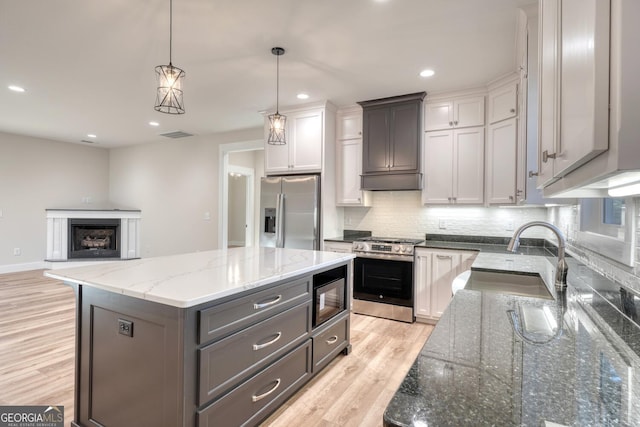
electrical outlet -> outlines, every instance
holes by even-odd
[[[122,319],[118,319],[118,333],[122,335],[124,335],[128,337],[133,337],[133,322],[126,320]]]
[[[0,210],[0,218],[4,217],[3,216],[3,212],[1,208]]]
[[[16,256],[20,256],[21,254],[21,249],[19,248],[14,248],[13,251],[13,255]]]
[[[514,231],[515,227],[515,225],[514,220],[508,220],[506,223],[506,231]]]
[[[351,225],[352,221],[351,217],[350,215],[346,215],[344,221],[345,225]]]
[[[440,219],[439,222],[439,229],[446,229],[447,227],[446,220],[442,219]]]
[[[203,220],[208,221],[212,220],[211,219],[211,215],[209,211],[208,211],[206,212],[205,212],[203,216]]]

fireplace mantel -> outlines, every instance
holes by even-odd
[[[47,227],[47,242],[46,261],[68,261],[69,219],[120,219],[120,259],[134,259],[140,257],[140,229],[141,211],[126,209],[46,209]]]

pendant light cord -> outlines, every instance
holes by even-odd
[[[277,81],[276,100],[277,98],[276,107],[276,114],[279,114],[279,58],[280,54],[276,55],[277,61]]]
[[[170,59],[169,64],[171,67],[172,63],[172,0],[170,0],[170,53]]]

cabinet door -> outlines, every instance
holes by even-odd
[[[336,156],[336,205],[342,205],[365,206],[370,202],[367,194],[360,189],[361,184],[362,150],[362,139],[350,139],[346,140],[338,140],[336,143],[337,147]]]
[[[554,161],[555,176],[562,176],[608,149],[609,109],[609,24],[610,0],[561,0],[561,23],[560,27],[561,41],[560,71],[561,75],[560,88],[560,152]]]
[[[425,133],[424,166],[424,188],[422,194],[422,201],[426,204],[448,204],[452,202],[453,192],[453,169],[454,165],[453,156],[453,131],[438,131]]]
[[[454,191],[453,195],[455,204],[482,204],[484,196],[484,128],[474,128],[455,130],[453,134],[454,142],[454,149],[453,156],[455,164],[454,165],[453,185]]]
[[[543,160],[543,152],[550,154],[556,153],[556,146],[558,138],[558,118],[559,78],[558,71],[559,63],[558,58],[559,4],[558,0],[539,0],[539,45],[538,49],[539,63],[538,67],[539,77],[538,95],[539,99],[538,108],[538,173],[537,184],[539,188],[553,181],[555,173],[553,159]]]
[[[431,253],[427,251],[416,250],[416,254],[414,266],[414,282],[415,286],[414,293],[414,311],[416,316],[423,317],[430,317],[431,313],[430,300],[429,294],[431,285],[431,278],[429,274],[430,266]]]
[[[264,153],[265,159],[265,174],[275,174],[288,172],[290,168],[289,155],[290,141],[291,137],[289,132],[287,130],[287,144],[283,145],[272,145],[265,143],[265,149]],[[266,141],[269,133],[267,124],[265,128],[265,141]]]
[[[353,139],[362,138],[362,111],[357,112],[338,113],[337,122],[337,128],[336,139],[340,140],[347,139]]]
[[[515,204],[516,198],[517,142],[517,133],[516,118],[507,120],[488,126],[487,157],[487,189],[488,195],[487,202],[491,204]]]
[[[341,253],[352,253],[352,243],[344,242],[329,242],[325,241],[323,250],[325,251]]]
[[[323,111],[310,111],[289,116],[289,126],[291,138],[290,141],[290,153],[291,163],[295,172],[320,172],[322,168],[322,156],[323,136],[322,132],[323,124]]]
[[[453,102],[449,101],[442,101],[444,102],[425,103],[425,131],[448,129],[453,128]]]
[[[391,107],[390,111],[391,117],[389,151],[390,149],[390,170],[395,171],[419,171],[420,135],[420,116],[421,110],[419,102],[411,102]]]
[[[367,108],[363,110],[363,127],[366,129],[365,134],[366,141],[364,141],[362,165],[363,173],[380,172],[385,172],[389,170],[390,161],[389,156],[389,142],[390,110],[386,107],[381,108]]]
[[[485,121],[484,114],[484,96],[479,96],[477,97],[473,97],[454,100],[454,110],[453,119],[454,127],[458,128],[462,127],[483,126]]]
[[[504,87],[496,89],[489,93],[488,98],[489,107],[488,120],[490,124],[495,123],[510,118],[515,117],[517,113],[517,84],[513,83]]]
[[[431,272],[430,309],[430,315],[439,318],[447,307],[452,298],[452,290],[451,285],[454,279],[457,275],[458,267],[461,259],[460,255],[450,251],[432,251]]]

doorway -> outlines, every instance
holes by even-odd
[[[254,197],[254,169],[229,164],[228,169],[228,181],[227,228],[227,247],[240,247],[252,245],[253,227]]]
[[[252,178],[248,178],[246,182],[251,182],[253,186],[252,196],[247,197],[245,191],[245,202],[248,198],[253,201],[253,205],[245,209],[245,224],[247,224],[244,242],[245,246],[253,246],[258,244],[257,227],[259,203],[260,191],[259,181],[264,174],[264,140],[259,140],[223,144],[219,145],[219,180],[218,227],[218,248],[229,248],[229,240],[228,236],[230,215],[229,208],[229,194],[230,172],[243,174],[243,170],[233,169],[236,167],[252,169]],[[243,153],[252,153],[253,160],[249,163],[239,159]],[[230,214],[235,217],[235,212]]]

